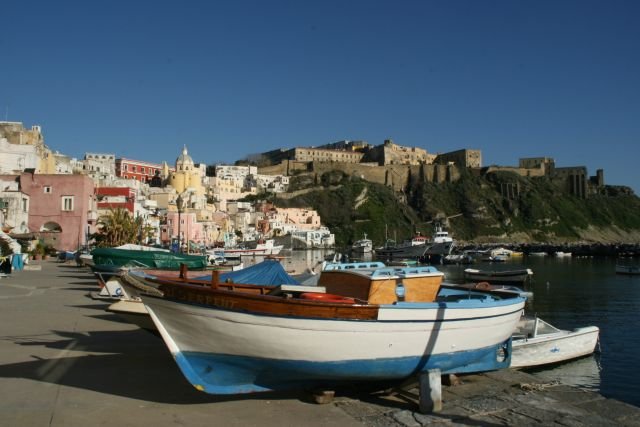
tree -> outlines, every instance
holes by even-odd
[[[139,243],[140,240],[145,240],[145,235],[148,231],[148,228],[143,226],[143,217],[133,218],[129,211],[123,208],[112,209],[106,214],[99,217],[97,225],[98,231],[92,236],[98,247],[114,247],[129,243]]]

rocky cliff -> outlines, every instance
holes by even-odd
[[[325,224],[335,233],[337,245],[346,246],[366,233],[379,246],[387,238],[402,240],[418,232],[430,236],[434,223],[443,223],[458,240],[473,242],[552,243],[578,242],[619,243],[640,243],[640,200],[628,187],[606,187],[584,199],[572,196],[543,177],[529,178],[509,173],[501,173],[482,176],[467,174],[455,182],[436,184],[421,180],[409,181],[401,191],[395,191],[386,186],[365,181],[339,171],[332,171],[320,175],[300,174],[291,178],[291,193],[276,197],[278,206],[311,206],[319,212]]]

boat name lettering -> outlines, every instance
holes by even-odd
[[[235,307],[236,303],[235,301],[231,301],[227,299],[198,293],[172,292],[165,292],[165,295],[171,297],[183,300],[189,302],[201,304],[218,306],[224,308],[230,309]]]

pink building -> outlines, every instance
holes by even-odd
[[[85,175],[62,175],[34,174],[26,172],[19,175],[21,192],[30,195],[28,229],[35,234],[39,232],[59,250],[76,250],[78,246],[86,244],[87,232],[92,231],[95,225],[94,194],[94,184],[92,179]]]
[[[182,212],[179,216],[177,211],[168,211],[166,223],[161,226],[161,240],[163,244],[169,244],[177,240],[180,234],[180,240],[185,246],[188,240],[200,244],[207,244],[207,238],[204,232],[202,223],[198,222],[196,217],[196,213],[192,212]],[[180,226],[177,225],[180,220]]]

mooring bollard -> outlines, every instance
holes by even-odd
[[[422,413],[441,412],[442,408],[442,396],[441,373],[440,369],[436,369],[420,373],[419,376],[419,411]]]

